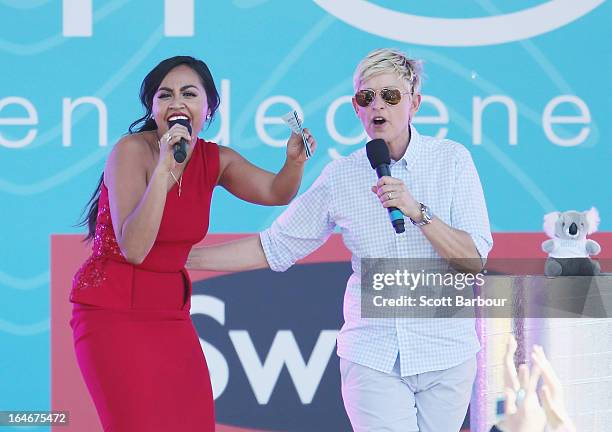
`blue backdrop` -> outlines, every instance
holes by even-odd
[[[415,123],[422,134],[445,135],[470,149],[482,179],[493,231],[540,231],[544,212],[597,207],[602,217],[601,230],[612,231],[612,199],[609,170],[612,153],[610,125],[611,112],[611,5],[600,0],[507,2],[498,0],[406,2],[383,0],[324,0],[287,2],[264,0],[204,1],[176,0],[138,2],[125,0],[0,0],[0,68],[3,74],[0,89],[0,306],[0,409],[44,409],[49,407],[49,234],[83,232],[74,225],[101,172],[106,156],[131,122],[142,115],[137,94],[142,78],[159,60],[181,53],[203,58],[211,68],[223,100],[216,120],[202,136],[233,148],[258,165],[274,171],[282,165],[288,129],[273,119],[296,107],[319,142],[318,152],[307,166],[302,188],[307,188],[330,160],[350,153],[365,142],[349,101],[354,67],[372,48],[396,47],[425,62],[424,102]],[[212,204],[211,233],[253,232],[267,227],[283,209],[251,206],[218,189]]]

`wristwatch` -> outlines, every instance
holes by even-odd
[[[432,212],[429,208],[429,207],[422,203],[418,203],[420,204],[420,209],[422,220],[419,222],[415,222],[411,217],[410,219],[413,225],[420,227],[425,225],[430,224],[434,216]]]

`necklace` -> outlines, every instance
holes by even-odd
[[[180,179],[177,179],[174,173],[171,170],[169,171],[172,177],[178,186],[178,197],[182,196],[181,195],[182,187],[182,179],[183,177],[181,175]]]
[[[181,178],[179,180],[172,171],[173,170],[169,170],[170,173],[175,182],[178,186],[178,197],[182,196],[181,195],[182,189],[182,180],[183,176],[179,177]],[[158,146],[161,152],[161,144],[159,140],[158,141]]]

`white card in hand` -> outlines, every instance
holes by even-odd
[[[294,133],[301,135],[305,149],[307,158],[310,158],[312,154],[310,147],[306,138],[303,130],[301,121],[298,116],[297,112],[295,110],[282,116],[282,118],[288,125]]]

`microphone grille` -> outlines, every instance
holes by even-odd
[[[190,135],[192,133],[192,129],[191,125],[189,121],[185,119],[175,119],[177,120],[172,120],[168,122],[169,128],[170,128],[176,124],[179,124],[187,128]]]
[[[389,164],[391,163],[389,151],[387,145],[383,139],[376,139],[369,141],[366,145],[366,150],[367,156],[372,168],[374,169],[382,164]]]

